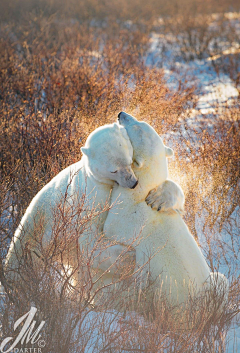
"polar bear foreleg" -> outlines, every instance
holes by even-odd
[[[184,212],[184,207],[185,199],[183,191],[180,186],[176,183],[170,180],[167,180],[161,184],[156,188],[150,191],[145,201],[150,206],[158,211],[165,212],[167,211],[174,210],[180,213],[180,214]]]

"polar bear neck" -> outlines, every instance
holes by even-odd
[[[85,179],[85,190],[86,196],[87,194],[89,199],[94,198],[94,200],[95,206],[99,205],[101,206],[105,205],[108,201],[110,197],[110,193],[112,189],[112,184],[96,179],[90,169],[86,164],[84,169]]]
[[[153,164],[144,166],[141,169],[134,171],[139,181],[139,184],[142,190],[142,194],[147,194],[154,188],[158,186],[164,182],[168,177],[168,170],[167,163],[166,159],[162,160],[157,159]]]
[[[101,189],[103,184],[107,185],[110,189],[111,189],[114,184],[114,182],[109,179],[99,176],[99,175],[96,177],[91,169],[88,158],[89,157],[83,156],[82,159],[85,170],[86,177],[89,181],[89,183],[91,183],[96,186],[97,184]]]
[[[136,197],[138,198],[138,201],[145,199],[148,194],[153,188],[157,187],[165,181],[168,177],[168,173],[167,162],[166,158],[162,159],[157,158],[153,161],[154,162],[144,166],[140,169],[138,170],[134,170],[135,173],[139,181],[137,193]]]
[[[133,171],[138,179],[138,186],[134,189],[130,189],[115,185],[113,189],[112,202],[115,197],[119,197],[124,200],[129,199],[129,203],[131,199],[133,203],[138,202],[144,201],[150,191],[164,182],[168,177],[168,170],[167,161],[166,157],[160,159],[159,156],[155,156],[142,167],[140,168],[133,167]]]

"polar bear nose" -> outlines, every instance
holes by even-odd
[[[128,114],[124,112],[120,112],[118,115],[118,121],[120,125],[125,126],[125,124],[128,124],[129,120],[129,116]]]
[[[137,121],[137,119],[132,116],[131,115],[123,111],[118,114],[118,120],[121,125],[125,126],[125,124],[129,124],[136,123]]]
[[[124,112],[120,112],[118,115],[118,120],[120,120],[121,114]]]
[[[130,188],[133,189],[138,185],[138,179],[135,184]]]

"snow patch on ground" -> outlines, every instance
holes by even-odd
[[[198,101],[195,109],[195,113],[207,114],[215,112],[216,106],[226,106],[226,104],[232,104],[234,100],[238,97],[238,91],[235,87],[233,82],[228,75],[221,73],[217,74],[209,58],[187,62],[180,61],[176,61],[176,54],[168,43],[169,38],[166,39],[169,35],[164,36],[153,33],[150,40],[150,49],[146,56],[145,61],[147,65],[154,65],[163,69],[165,75],[165,79],[170,89],[177,89],[180,82],[196,87],[196,94],[198,97]],[[178,52],[179,50],[176,43],[175,51]]]
[[[213,57],[200,60],[197,59],[186,63],[179,55],[180,51],[176,39],[171,33],[165,34],[152,33],[150,40],[150,48],[145,57],[145,61],[146,65],[153,65],[164,70],[165,79],[170,89],[176,90],[181,83],[195,87],[197,102],[195,107],[187,114],[191,117],[185,123],[197,126],[204,121],[211,124],[211,114],[219,112],[223,109],[235,103],[239,93],[230,77],[226,74],[222,73],[217,73],[214,68],[212,61],[218,59]],[[226,352],[233,353],[240,353],[240,315],[233,320],[226,338]],[[232,47],[228,48],[226,43],[223,43],[223,48],[222,55],[234,54],[239,52],[239,43],[232,43]],[[199,236],[199,241],[204,249],[206,242],[206,238],[201,232],[203,220],[196,217],[196,226]],[[233,21],[236,30],[240,29],[240,13],[227,13],[227,18]],[[181,131],[172,133],[165,137],[170,141],[178,141],[178,135],[186,133],[184,125]],[[226,242],[230,242],[226,234],[222,234],[218,236],[226,238]],[[226,273],[224,266],[218,269],[221,273]],[[160,25],[162,25],[162,21],[159,21]],[[206,216],[202,215],[203,219]]]

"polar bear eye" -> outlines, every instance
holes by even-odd
[[[139,160],[134,160],[133,165],[138,168],[141,168],[143,165],[143,161]]]
[[[116,171],[110,173],[117,173],[117,169]]]

